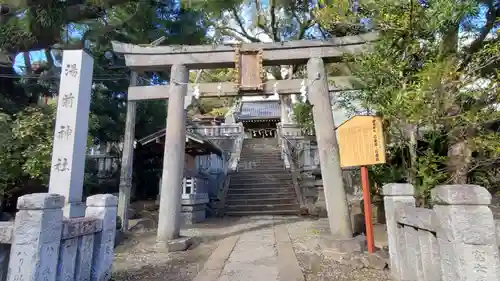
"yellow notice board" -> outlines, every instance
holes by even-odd
[[[381,117],[371,116],[355,116],[342,124],[336,129],[339,146],[341,166],[345,167],[364,166],[385,163],[386,159],[385,154],[385,147],[382,123]]]

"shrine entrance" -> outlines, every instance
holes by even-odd
[[[243,126],[247,137],[252,138],[276,138],[277,136],[277,126],[275,125],[279,122],[261,121],[263,122],[243,122]]]
[[[113,52],[124,56],[126,65],[132,70],[130,86],[128,90],[127,118],[122,159],[119,200],[119,214],[124,228],[128,226],[127,215],[132,177],[132,163],[135,129],[136,102],[142,100],[168,99],[168,114],[162,178],[167,180],[162,181],[159,219],[157,237],[158,242],[166,243],[180,236],[180,219],[184,153],[186,133],[185,129],[186,119],[185,109],[189,106],[194,98],[209,98],[303,94],[313,106],[313,114],[321,164],[326,205],[329,215],[330,228],[334,237],[340,239],[350,239],[352,234],[347,201],[343,184],[331,104],[330,92],[353,89],[352,77],[334,77],[328,78],[324,63],[342,61],[346,54],[364,53],[370,45],[369,42],[377,39],[377,33],[360,35],[335,38],[327,41],[294,41],[278,43],[252,43],[236,45],[176,46],[142,46],[113,42]],[[232,82],[210,83],[189,83],[189,70],[198,69],[219,69],[222,68],[234,68],[235,75]],[[277,80],[268,80],[264,66],[280,66],[282,65],[306,65],[307,75],[301,79]],[[170,84],[137,86],[137,76],[142,72],[153,72],[170,71]],[[275,126],[274,118],[269,118],[259,126]],[[266,130],[255,135],[267,137]]]

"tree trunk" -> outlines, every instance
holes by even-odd
[[[405,137],[408,141],[409,156],[410,156],[409,162],[408,173],[407,178],[408,176],[408,182],[414,185],[416,185],[416,181],[417,159],[417,133],[416,126],[411,124],[406,124],[405,127]]]
[[[470,142],[467,137],[457,138],[452,135],[453,139],[450,140],[450,144],[448,150],[448,155],[447,168],[451,177],[451,184],[466,184],[467,182],[469,170],[471,169],[472,161],[472,150],[470,146]]]

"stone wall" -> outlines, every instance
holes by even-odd
[[[431,196],[434,203],[433,209],[415,208],[414,187],[409,184],[388,184],[383,187],[384,201],[387,225],[391,271],[394,280],[455,281],[500,280],[500,261],[495,222],[492,212],[489,206],[491,202],[491,195],[485,188],[474,185],[453,185],[439,186],[433,189]]]
[[[42,193],[24,195],[18,199],[17,206],[19,210],[13,222],[5,222],[0,225],[0,280],[15,281],[33,281],[80,280],[103,281],[110,280],[113,257],[114,240],[116,231],[117,203],[117,197],[110,195],[95,195],[87,198],[86,205],[85,217],[69,219],[63,218],[64,197],[59,195]]]

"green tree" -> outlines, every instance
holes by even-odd
[[[112,63],[104,57],[105,52],[111,50],[111,39],[138,44],[147,44],[161,36],[165,37],[163,44],[198,44],[204,42],[206,29],[203,23],[203,13],[179,8],[175,1],[123,1],[72,1],[68,2],[50,1],[37,4],[28,4],[22,1],[11,1],[6,4],[9,12],[1,16],[0,35],[0,60],[3,64],[0,68],[0,177],[0,191],[8,195],[14,189],[23,188],[28,185],[45,186],[48,182],[53,131],[54,114],[53,105],[44,106],[40,101],[40,97],[57,95],[62,49],[88,47],[94,58],[94,76],[91,109],[89,120],[89,143],[120,142],[123,136],[126,102],[126,93],[129,83],[129,72],[119,58]],[[166,102],[143,102],[138,107],[136,136],[140,138],[165,126]],[[15,73],[9,63],[20,51],[23,55],[25,64],[20,75]],[[159,82],[169,76],[164,73],[145,73],[141,79]],[[46,56],[40,61],[32,61],[29,51],[42,50]]]
[[[364,83],[364,89],[346,96],[351,102],[358,102],[366,109],[383,117],[387,125],[387,142],[390,149],[399,148],[407,180],[418,186],[423,197],[428,196],[429,190],[437,184],[452,183],[478,183],[490,188],[499,187],[498,172],[500,137],[499,128],[500,112],[498,106],[500,97],[498,88],[499,74],[496,68],[499,61],[500,42],[497,31],[500,24],[500,1],[466,1],[441,0],[437,1],[357,1],[359,16],[351,10],[352,1],[337,1],[318,11],[327,27],[329,22],[344,21],[360,22],[360,18],[369,15],[369,27],[380,32],[380,39],[374,46],[373,52],[350,58],[349,69]],[[346,13],[335,14],[340,9]]]
[[[50,161],[52,150],[52,146],[54,109],[53,105],[42,108],[38,107],[28,107],[13,116],[13,118],[5,114],[0,114],[0,124],[2,132],[2,140],[0,143],[0,196],[10,195],[13,191],[23,188],[48,182],[48,176],[50,168]]]

